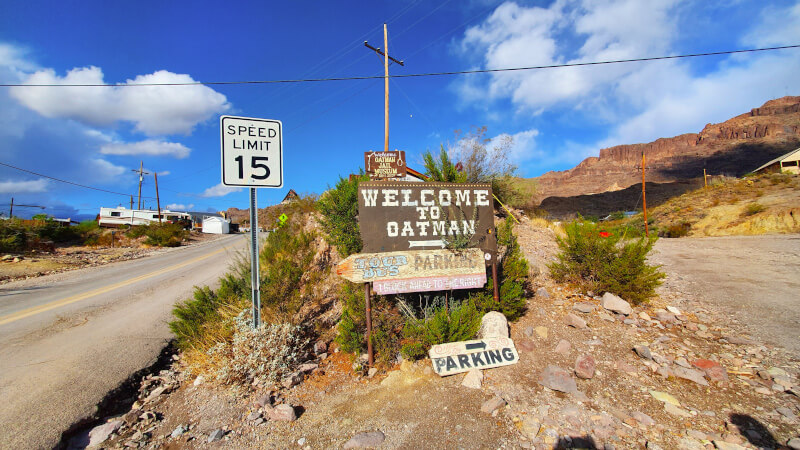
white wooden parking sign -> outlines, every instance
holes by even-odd
[[[228,186],[282,188],[283,184],[282,133],[282,122],[277,120],[230,116],[220,116],[222,184]]]

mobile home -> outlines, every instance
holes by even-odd
[[[110,227],[119,227],[125,225],[136,226],[159,222],[159,216],[158,211],[150,210],[135,210],[122,207],[112,208],[101,207],[100,214],[98,220],[99,226]],[[191,218],[189,214],[182,212],[174,212],[167,210],[161,210],[161,219],[162,223],[174,223],[180,221],[186,221],[191,222]]]

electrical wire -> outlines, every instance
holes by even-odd
[[[758,52],[800,48],[800,44],[751,49],[745,49],[689,54],[601,61],[532,66],[490,69],[482,69],[389,75],[389,78],[407,78],[456,75],[505,72],[589,66],[625,63],[654,61],[697,57]],[[272,84],[318,82],[381,79],[383,75],[363,76],[293,79],[229,81],[170,83],[90,84],[0,84],[0,87],[131,87],[154,86],[178,86]]]
[[[113,194],[120,195],[131,198],[132,194],[126,194],[94,187],[85,185],[53,177],[32,171],[11,165],[6,163],[0,162],[0,165],[31,174],[56,181],[80,187],[94,190]],[[140,198],[147,199],[157,199],[154,197],[149,197],[143,196]]]

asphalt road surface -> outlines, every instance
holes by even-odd
[[[730,316],[745,327],[745,331],[762,342],[783,347],[800,356],[800,235],[795,234],[779,235],[714,237],[700,238],[661,239],[656,244],[654,253],[648,260],[663,265],[662,270],[668,274],[667,283],[699,300],[703,300]]]
[[[0,449],[51,448],[58,443],[62,432],[81,419],[92,415],[100,399],[135,372],[154,363],[163,347],[172,336],[167,326],[174,303],[190,298],[194,286],[213,285],[225,272],[237,252],[247,252],[247,241],[243,235],[230,235],[203,244],[170,250],[140,259],[15,282],[0,286]]]

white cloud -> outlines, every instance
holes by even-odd
[[[46,117],[73,119],[94,126],[110,126],[117,122],[126,121],[134,124],[135,129],[149,135],[160,135],[178,133],[190,134],[194,126],[231,107],[225,96],[208,87],[200,85],[182,86],[149,86],[123,87],[127,84],[156,83],[190,83],[196,81],[188,75],[161,70],[148,75],[140,75],[117,86],[105,87],[14,87],[10,89],[11,96],[23,105]],[[99,67],[92,66],[72,69],[63,77],[58,76],[53,69],[39,70],[25,78],[24,84],[105,84],[103,73]]]
[[[240,192],[243,188],[226,186],[221,183],[207,189],[201,194],[201,197],[220,197],[235,192]]]
[[[173,204],[169,204],[165,205],[165,209],[166,209],[174,211],[189,211],[193,209],[195,205],[193,204],[183,204],[171,203]]]
[[[562,142],[555,152],[532,148],[514,151],[515,159],[533,154],[542,161],[575,162],[586,156],[589,147],[594,155],[600,147],[651,141],[658,138],[699,131],[706,123],[722,121],[761,105],[764,101],[800,92],[800,63],[796,49],[701,59],[692,59],[497,73],[484,76],[465,77],[454,85],[462,100],[480,110],[495,101],[509,101],[513,106],[514,119],[528,120],[546,115],[547,123],[574,123],[577,119],[588,132],[597,134],[599,124],[605,127],[595,144]],[[676,40],[693,22],[687,20],[693,12],[693,3],[664,0],[645,2],[634,0],[557,0],[547,8],[520,6],[513,2],[502,3],[483,23],[466,30],[459,48],[464,56],[479,55],[481,67],[495,68],[624,59],[695,52],[680,48]],[[736,31],[742,48],[800,43],[800,3],[783,8],[768,6],[754,11],[750,29]],[[525,135],[516,137],[522,144]]]
[[[89,159],[90,170],[93,176],[102,179],[112,179],[121,175],[127,171],[127,169],[123,167],[115,165],[112,163],[99,158]]]
[[[40,178],[36,180],[18,181],[0,181],[0,194],[12,194],[35,193],[46,192],[49,184],[48,180]]]
[[[162,156],[171,156],[179,159],[183,159],[189,156],[191,150],[182,144],[157,140],[146,140],[144,141],[130,143],[114,142],[106,144],[101,147],[100,153],[104,154],[119,155],[139,155]]]

